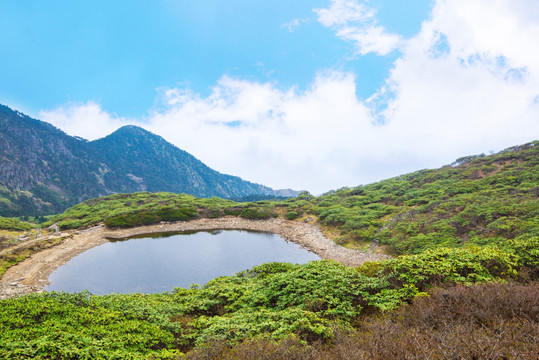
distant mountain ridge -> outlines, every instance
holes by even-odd
[[[71,206],[84,200],[114,193],[142,191],[185,193],[200,197],[218,196],[225,198],[237,198],[255,195],[292,196],[298,193],[291,190],[274,190],[268,187],[243,180],[238,177],[220,173],[210,168],[188,153],[169,143],[159,136],[136,126],[125,126],[102,139],[91,141],[69,135],[49,124],[29,117],[0,104],[0,216],[42,215],[60,212]]]

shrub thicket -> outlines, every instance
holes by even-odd
[[[522,285],[506,283],[502,284],[475,285],[470,287],[458,286],[450,289],[436,290],[432,296],[415,299],[411,305],[402,307],[399,311],[390,314],[369,316],[363,319],[358,327],[351,331],[337,331],[331,343],[325,344],[318,342],[306,346],[293,336],[277,341],[266,338],[258,339],[249,339],[234,345],[218,340],[210,342],[187,354],[186,359],[193,360],[228,359],[244,360],[257,359],[286,360],[290,359],[313,360],[386,359],[487,359],[491,360],[514,359],[532,360],[537,358],[539,351],[539,309],[537,296],[539,284]]]
[[[36,227],[36,226],[30,223],[23,221],[18,220],[14,218],[10,218],[0,217],[0,229],[3,230],[8,230],[23,231],[30,230]]]
[[[195,286],[189,289],[177,288],[170,293],[145,295],[139,294],[92,296],[88,293],[76,294],[47,293],[0,301],[0,356],[9,360],[24,357],[42,358],[121,357],[142,358],[152,356],[159,358],[177,358],[179,353],[197,349],[194,354],[203,354],[206,344],[227,344],[220,347],[225,354],[238,351],[249,353],[253,348],[281,350],[284,343],[296,344],[297,356],[302,356],[315,349],[317,354],[352,351],[352,341],[360,344],[355,350],[362,356],[380,358],[388,357],[401,346],[408,346],[410,353],[442,358],[436,346],[443,346],[453,358],[466,349],[471,356],[499,358],[536,350],[537,330],[537,298],[528,296],[537,292],[537,278],[526,277],[527,285],[498,291],[495,285],[473,289],[471,293],[455,286],[522,280],[518,273],[537,274],[537,238],[513,243],[511,248],[438,249],[424,253],[366,265],[356,269],[326,260],[300,265],[281,263],[264,264],[231,276],[217,278],[201,287]],[[408,303],[416,304],[404,308],[392,318],[390,312]],[[369,348],[361,345],[366,337],[375,344]],[[436,289],[432,300],[420,300]],[[495,340],[499,345],[488,347],[482,345]],[[410,345],[416,340],[424,351]],[[416,319],[406,320],[408,310]],[[209,352],[222,351],[215,347]],[[471,301],[477,297],[481,304]]]
[[[184,220],[200,217],[240,216],[249,219],[266,219],[279,214],[285,219],[293,220],[306,215],[319,221],[323,229],[336,234],[336,241],[340,244],[360,247],[373,241],[384,245],[388,251],[398,254],[417,254],[427,250],[443,247],[462,248],[471,246],[500,245],[511,239],[524,239],[539,235],[539,141],[516,147],[491,156],[466,157],[457,164],[434,170],[425,170],[354,188],[344,188],[316,197],[304,192],[295,198],[278,201],[267,200],[247,203],[239,203],[218,198],[200,199],[184,194],[153,193],[117,194],[84,202],[51,219],[47,224],[59,222],[61,229],[84,227],[103,222],[116,226],[135,226],[154,222]],[[166,212],[168,216],[160,216],[158,212]],[[191,210],[183,216],[186,208]]]

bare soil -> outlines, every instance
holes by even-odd
[[[225,217],[214,219],[201,219],[185,222],[168,223],[120,230],[112,230],[99,226],[86,230],[73,232],[60,244],[51,248],[40,251],[29,258],[8,269],[0,280],[0,299],[11,297],[26,293],[41,292],[45,286],[49,284],[48,278],[52,272],[75,256],[93,247],[106,243],[110,239],[119,239],[146,234],[206,230],[245,230],[269,232],[278,234],[288,241],[294,242],[315,253],[323,259],[331,259],[348,266],[358,266],[366,262],[389,258],[389,256],[372,250],[364,252],[345,248],[336,244],[321,233],[319,225],[281,219],[259,220],[250,220],[234,217]]]

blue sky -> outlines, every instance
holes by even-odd
[[[92,139],[104,136],[125,123],[141,125],[201,159],[215,169],[274,187],[292,187],[317,193],[344,186],[352,186],[427,167],[437,167],[463,155],[497,150],[537,138],[539,113],[539,58],[536,45],[539,41],[539,6],[532,0],[499,0],[493,5],[489,1],[437,0],[392,1],[388,0],[274,1],[164,1],[30,1],[4,0],[0,4],[0,103],[52,123],[68,133]],[[464,134],[454,129],[466,125]]]
[[[251,1],[247,0],[221,1],[81,1],[17,1],[5,0],[0,7],[0,43],[7,53],[0,60],[0,75],[3,85],[0,89],[1,100],[17,104],[36,116],[39,111],[66,103],[92,100],[100,103],[104,109],[122,116],[143,117],[154,106],[157,87],[186,86],[206,96],[222,74],[258,81],[274,81],[283,87],[295,86],[305,88],[318,70],[329,68],[356,71],[362,82],[357,95],[365,97],[371,95],[384,81],[395,56],[382,59],[374,55],[355,57],[353,46],[337,40],[331,30],[318,23],[313,9],[327,5],[327,1]],[[416,0],[410,6],[401,2],[382,1],[377,5],[379,16],[391,25],[390,29],[410,35],[418,31],[430,8],[430,1]],[[293,20],[298,20],[300,25],[294,27]]]

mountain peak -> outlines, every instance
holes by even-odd
[[[49,124],[29,117],[17,111],[0,105],[0,211],[0,215],[9,216],[47,214],[62,211],[69,206],[89,198],[110,194],[140,191],[186,193],[200,197],[218,196],[225,198],[238,198],[253,195],[276,195],[273,189],[213,170],[190,154],[170,143],[161,137],[141,127],[133,125],[123,126],[104,138],[88,142],[68,135]]]
[[[159,136],[141,127],[134,125],[126,125],[119,128],[115,131],[106,137],[117,135],[129,135],[142,136],[140,135],[147,136],[149,135],[154,136]]]

